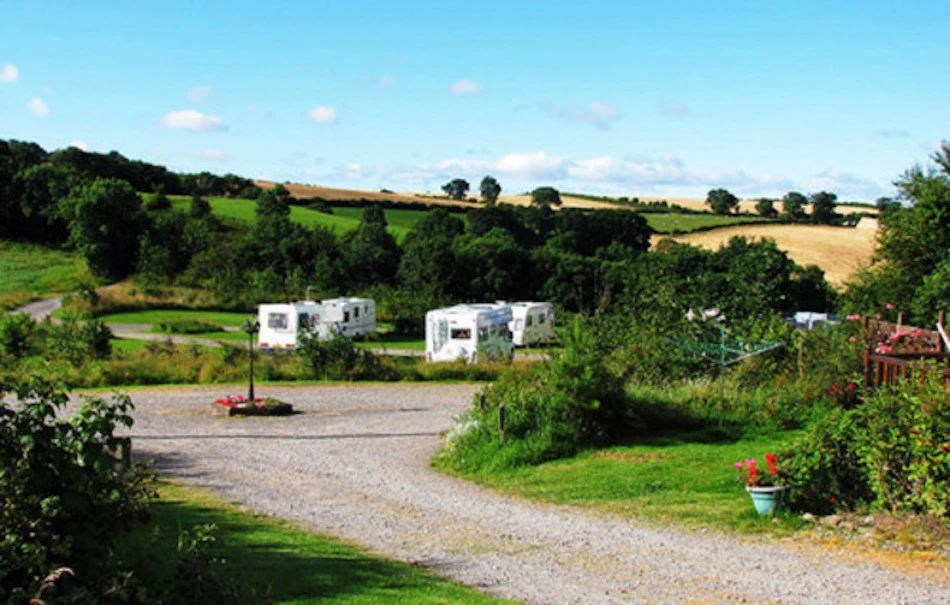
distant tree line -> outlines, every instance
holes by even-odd
[[[445,209],[433,209],[399,245],[388,230],[384,210],[378,205],[365,205],[358,229],[340,236],[321,226],[307,227],[290,220],[291,195],[282,185],[257,193],[256,218],[252,224],[218,220],[199,192],[243,180],[195,175],[174,175],[163,168],[127,160],[118,154],[89,154],[73,149],[64,154],[77,160],[63,163],[59,152],[49,155],[36,145],[13,141],[0,144],[0,185],[4,193],[0,214],[0,236],[75,247],[96,274],[111,280],[133,275],[145,284],[199,287],[214,292],[224,307],[251,308],[259,302],[301,298],[309,292],[318,296],[365,293],[376,297],[382,311],[404,332],[420,331],[425,309],[460,302],[527,299],[551,300],[565,310],[591,314],[652,305],[678,315],[690,306],[715,306],[743,315],[807,308],[821,311],[833,307],[835,297],[818,268],[801,269],[771,242],[751,243],[739,238],[716,253],[669,242],[649,253],[651,230],[642,215],[626,210],[551,209],[561,203],[557,189],[540,186],[532,192],[532,205],[525,207],[489,203],[466,210],[466,221]],[[163,193],[193,191],[188,209],[174,209]],[[502,186],[487,176],[480,187],[485,197],[496,200]],[[135,183],[117,176],[119,167],[136,167]],[[139,193],[144,186],[161,191],[144,204]],[[99,174],[88,166],[112,167]]]
[[[768,198],[759,198],[756,202],[756,212],[764,218],[781,219],[792,222],[804,222],[827,225],[843,225],[847,219],[844,215],[837,213],[836,208],[838,203],[836,194],[823,191],[806,196],[798,192],[789,192],[780,200]],[[715,214],[727,214],[738,213],[740,199],[723,187],[708,191],[706,203]],[[782,207],[781,213],[776,207],[776,201],[781,201]],[[810,214],[804,210],[810,203],[812,210]]]

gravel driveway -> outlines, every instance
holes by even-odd
[[[950,578],[937,572],[907,574],[852,560],[837,551],[798,548],[788,543],[652,529],[634,522],[607,518],[575,509],[532,503],[494,493],[429,470],[428,461],[440,445],[440,435],[469,404],[477,386],[396,384],[301,387],[259,387],[258,395],[274,395],[292,403],[302,414],[280,418],[230,418],[211,415],[210,402],[226,393],[218,386],[135,391],[134,452],[138,458],[154,458],[159,470],[216,491],[255,510],[354,541],[388,557],[420,564],[489,593],[530,603],[714,602],[839,603],[950,603]]]

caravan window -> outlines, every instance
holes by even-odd
[[[349,322],[350,320],[350,315],[349,311],[344,311],[343,317],[343,321],[345,322]]]
[[[487,339],[489,335],[489,331],[487,327],[479,327],[478,332],[479,340],[483,340]]]
[[[360,311],[359,307],[355,307],[353,311],[354,317],[354,319],[358,319],[360,316]]]
[[[467,340],[471,338],[471,331],[468,329],[460,329],[456,328],[451,330],[451,338],[455,340]]]
[[[288,325],[288,315],[285,313],[269,313],[267,323],[268,328],[282,330],[287,329]]]
[[[530,327],[532,326],[534,321],[534,317],[532,315],[528,315],[526,319],[526,327]]]
[[[301,313],[298,317],[298,329],[303,328],[308,328],[311,326],[309,314],[305,313]]]

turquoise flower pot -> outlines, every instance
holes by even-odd
[[[784,486],[771,486],[763,487],[751,486],[746,488],[751,497],[756,510],[759,515],[772,515],[778,509],[785,499],[790,489]]]

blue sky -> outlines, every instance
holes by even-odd
[[[926,164],[942,138],[950,138],[950,88],[943,43],[950,28],[950,2],[683,2],[673,1],[343,2],[62,2],[7,0],[0,9],[0,139],[33,140],[50,150],[73,144],[94,151],[111,151],[185,171],[233,172],[247,177],[373,190],[436,191],[454,176],[469,179],[475,191],[483,175],[493,174],[509,194],[548,184],[564,191],[636,196],[703,196],[710,188],[725,187],[744,197],[830,190],[843,199],[868,200],[894,193],[891,182],[914,163]]]

